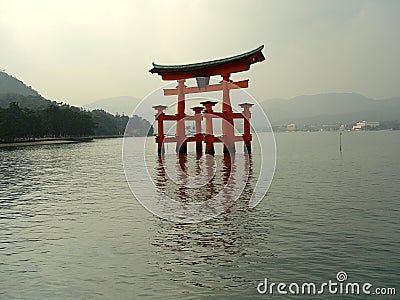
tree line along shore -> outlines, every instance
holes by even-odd
[[[134,115],[130,117],[122,115],[113,115],[102,110],[95,110],[89,111],[63,103],[54,102],[45,99],[40,96],[24,96],[16,94],[1,94],[0,101],[3,105],[0,106],[0,143],[8,143],[25,141],[61,140],[68,138],[77,141],[84,140],[85,137],[95,137],[120,136],[124,134],[127,125],[129,120],[129,125],[126,134],[130,136],[140,136],[153,135],[153,129],[150,123],[146,120],[138,116]],[[9,107],[4,107],[6,102]]]

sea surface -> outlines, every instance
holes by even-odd
[[[243,199],[217,218],[196,224],[180,224],[164,221],[149,212],[133,197],[125,178],[122,159],[122,139],[106,139],[85,143],[61,145],[41,145],[0,149],[0,299],[233,299],[272,298],[267,294],[258,294],[257,285],[268,277],[268,282],[300,283],[311,282],[318,284],[334,280],[339,271],[347,272],[347,282],[369,282],[375,287],[396,287],[397,296],[346,296],[342,295],[292,296],[293,299],[397,299],[400,290],[400,131],[382,131],[378,132],[344,132],[343,137],[343,152],[339,152],[339,132],[291,133],[276,133],[277,157],[276,172],[267,196],[254,209],[249,209]],[[251,163],[255,166],[260,165],[255,154]],[[287,299],[275,292],[272,299]],[[144,138],[135,138],[140,148]],[[223,179],[215,183],[223,185]]]

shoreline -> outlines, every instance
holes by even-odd
[[[29,139],[25,139],[7,142],[0,142],[0,147],[14,147],[23,146],[42,145],[63,144],[67,144],[84,142],[88,142],[93,140],[93,137],[68,137],[70,138],[64,137],[66,138],[43,138]]]
[[[69,144],[76,143],[80,143],[80,141],[66,140],[47,140],[45,141],[27,141],[4,143],[0,143],[0,148],[3,147],[15,147],[24,146],[43,145],[62,144]]]
[[[65,144],[69,144],[86,142],[90,142],[97,139],[123,138],[125,135],[111,135],[109,136],[97,136],[79,137],[75,137],[53,138],[45,138],[27,139],[23,139],[14,141],[6,142],[0,142],[0,148],[7,147],[31,146],[38,145],[44,145]]]

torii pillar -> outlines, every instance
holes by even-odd
[[[243,103],[238,105],[243,109],[242,116],[243,114],[243,123],[244,121],[243,128],[243,132],[244,149],[247,153],[251,154],[251,145],[252,137],[250,129],[250,121],[251,115],[250,108],[255,104],[249,103]]]
[[[185,95],[184,91],[185,87],[185,79],[179,79],[181,80],[177,80],[178,84],[177,88],[178,90],[178,103],[176,118],[177,122],[176,127],[176,152],[180,153],[181,154],[186,154],[187,152],[187,147],[185,127]]]
[[[222,132],[224,145],[223,150],[225,154],[234,153],[235,151],[234,132],[234,128],[233,113],[231,104],[230,99],[230,85],[231,83],[230,78],[230,74],[222,74],[223,81],[222,82],[223,87],[222,94],[222,112],[225,117],[222,120]]]
[[[196,148],[196,152],[197,154],[201,154],[202,152],[202,146],[203,136],[201,130],[201,123],[203,118],[201,113],[204,108],[199,106],[197,107],[190,108],[195,112],[195,134]]]
[[[206,145],[205,153],[208,154],[213,155],[215,154],[214,145],[213,123],[213,106],[217,104],[217,102],[213,101],[206,101],[200,103],[205,106],[204,115],[206,126],[205,125],[206,129],[204,140]]]
[[[168,106],[161,105],[157,105],[152,107],[156,110],[155,120],[156,118],[158,126],[157,131],[156,142],[158,146],[158,155],[162,155],[165,153],[164,142],[165,137],[164,132],[164,121],[165,115],[164,111],[167,107]]]

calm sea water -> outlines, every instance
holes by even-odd
[[[276,173],[268,195],[255,209],[248,210],[240,201],[227,213],[213,220],[196,224],[183,225],[162,221],[145,210],[133,197],[125,180],[121,156],[121,139],[98,140],[90,143],[0,149],[0,299],[191,299],[214,298],[223,299],[268,298],[268,295],[258,295],[256,285],[267,277],[270,282],[311,282],[320,283],[335,280],[337,271],[345,271],[352,282],[370,282],[376,287],[396,287],[399,294],[400,256],[400,132],[388,131],[384,132],[346,132],[343,136],[343,154],[338,151],[338,133],[280,133],[276,135],[278,160]],[[326,298],[344,298],[325,294]],[[347,298],[362,299],[362,295]],[[138,146],[143,143],[138,137]]]

